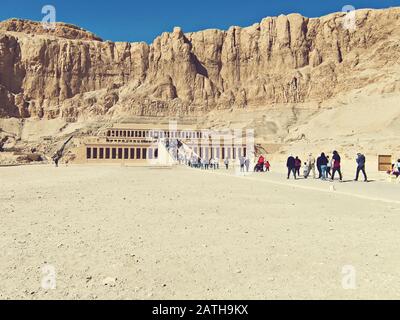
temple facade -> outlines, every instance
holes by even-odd
[[[189,126],[159,125],[131,125],[125,124],[108,128],[100,132],[99,136],[88,137],[80,148],[78,162],[83,163],[116,163],[138,165],[157,165],[170,164],[175,161],[187,160],[193,156],[206,159],[214,158],[222,161],[227,158],[234,161],[241,156],[247,156],[254,152],[254,142],[251,134],[238,130],[217,131],[204,129],[195,129]]]

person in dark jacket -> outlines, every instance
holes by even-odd
[[[368,181],[367,176],[365,169],[366,159],[364,155],[358,152],[356,160],[357,164],[357,168],[355,181],[358,181],[360,171],[363,173],[364,177],[364,181],[366,182]]]
[[[264,172],[264,165],[265,159],[263,155],[262,154],[259,158],[257,163],[254,169],[254,172]]]
[[[291,178],[290,177],[290,174],[293,173],[294,179],[298,179],[296,177],[295,162],[295,158],[293,156],[289,156],[289,158],[287,160],[288,175],[287,179]]]
[[[302,163],[302,161],[298,158],[300,157],[296,156],[295,161],[295,165],[296,175],[299,176],[300,176],[300,171]]]
[[[332,174],[332,182],[334,179],[335,173],[337,172],[339,173],[340,181],[344,180],[343,179],[341,171],[341,158],[338,152],[337,151],[333,151],[333,155],[332,157],[333,161]]]
[[[325,157],[325,153],[321,153],[321,156],[319,158],[319,163],[321,172],[320,177],[320,179],[325,180],[326,180],[327,176],[327,170],[328,160],[326,156]]]
[[[316,162],[317,168],[319,174],[318,179],[321,179],[322,175],[321,164],[321,157],[322,156],[318,157]]]

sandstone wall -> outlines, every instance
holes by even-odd
[[[46,31],[38,23],[14,19],[0,23],[0,117],[34,117],[50,119],[61,117],[74,121],[81,117],[137,115],[156,116],[204,113],[217,109],[265,107],[283,103],[291,104],[314,101],[318,103],[340,94],[367,87],[385,77],[385,88],[387,92],[400,91],[397,75],[383,71],[400,64],[400,8],[382,10],[358,10],[355,31],[343,29],[343,13],[332,14],[321,18],[309,19],[296,14],[267,18],[248,28],[232,27],[228,31],[210,30],[184,34],[180,28],[157,37],[151,45],[144,43],[116,43],[104,41],[91,33],[67,24],[58,24],[56,30]]]

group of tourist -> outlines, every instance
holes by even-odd
[[[338,173],[340,181],[344,180],[343,179],[341,168],[341,157],[337,151],[333,151],[332,157],[326,155],[322,152],[320,156],[316,160],[313,156],[311,152],[307,159],[304,163],[303,168],[303,175],[306,180],[312,173],[313,178],[316,178],[316,168],[318,172],[318,179],[326,180],[329,179],[333,181],[335,178],[335,174]],[[293,155],[290,155],[287,160],[287,164],[286,165],[288,170],[287,179],[290,179],[291,174],[296,180],[300,175],[300,171],[302,166],[302,162],[297,155],[295,158]],[[364,181],[367,182],[368,180],[365,168],[366,161],[366,157],[362,154],[358,152],[356,160],[357,166],[355,181],[358,181],[360,172],[362,172],[364,177]]]
[[[271,167],[270,162],[263,156],[265,155],[261,155],[258,160],[256,166],[255,164],[254,172],[269,172]]]
[[[247,157],[245,157],[241,156],[240,158],[239,156],[240,172],[249,172],[250,168],[250,159]]]
[[[194,156],[189,159],[187,164],[189,167],[202,169],[203,170],[207,170],[212,169],[210,170],[215,170],[219,169],[219,160],[220,159],[211,157],[210,159],[206,158],[202,158],[195,156]]]
[[[196,168],[204,170],[216,170],[220,168],[220,159],[212,157],[208,159],[209,158],[202,158],[194,154],[191,158],[186,161],[187,165],[192,168]],[[263,157],[265,156],[260,156],[258,161],[254,169],[255,172],[262,172],[270,170],[270,163]],[[249,157],[245,156],[239,156],[238,163],[240,168],[240,172],[250,172],[251,161]],[[226,170],[229,170],[231,162],[229,158],[225,158],[223,162]]]
[[[306,179],[312,176],[314,179],[329,180],[334,181],[337,174],[340,181],[343,181],[341,157],[337,151],[333,151],[332,156],[326,155],[323,151],[316,159],[311,152],[304,162],[297,156],[290,155],[287,160],[287,180],[292,176],[296,179],[302,176]],[[207,158],[194,155],[189,158],[182,159],[185,164],[192,168],[198,168],[204,170],[216,170],[220,169],[220,160],[216,157]],[[364,181],[368,182],[366,170],[366,156],[358,152],[356,159],[356,172],[354,181],[358,181],[361,172],[363,175]],[[254,172],[266,172],[270,171],[271,166],[269,161],[261,154],[254,168]],[[249,172],[251,164],[250,158],[245,156],[240,156],[237,161],[240,168],[240,172]],[[400,175],[400,158],[392,165],[392,169],[387,171],[388,174],[398,178]],[[224,167],[227,171],[230,167],[230,159],[226,158],[223,161]]]

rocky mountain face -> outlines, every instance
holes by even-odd
[[[71,25],[58,24],[55,30],[45,30],[39,23],[14,19],[0,23],[0,117],[35,118],[53,119],[61,117],[69,121],[75,121],[81,118],[121,116],[125,115],[148,116],[190,115],[203,114],[213,110],[269,107],[278,104],[293,104],[311,102],[320,103],[340,94],[366,87],[385,78],[385,86],[378,89],[387,92],[400,92],[400,86],[397,73],[382,72],[400,64],[400,8],[382,10],[357,10],[355,30],[343,27],[345,13],[338,13],[319,18],[309,19],[297,14],[266,18],[248,28],[232,27],[227,31],[209,30],[186,34],[179,28],[157,37],[151,45],[144,43],[116,43],[104,41],[91,33]]]

